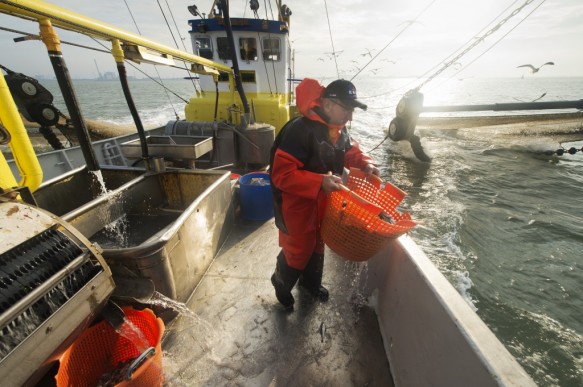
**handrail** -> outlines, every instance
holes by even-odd
[[[30,20],[50,19],[52,24],[61,28],[81,33],[98,38],[109,40],[116,39],[129,46],[141,46],[159,53],[171,55],[173,58],[199,66],[191,68],[191,72],[204,72],[205,67],[233,75],[230,67],[187,52],[172,48],[108,24],[40,0],[0,0],[0,12],[14,16]]]

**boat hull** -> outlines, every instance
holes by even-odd
[[[369,261],[369,275],[366,285],[368,292],[376,295],[376,310],[385,347],[396,386],[407,386],[535,386],[533,381],[498,339],[410,237],[402,236]]]

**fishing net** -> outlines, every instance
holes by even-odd
[[[366,261],[385,247],[392,240],[411,230],[416,225],[408,212],[400,213],[396,208],[407,194],[388,182],[381,188],[382,180],[375,176],[367,179],[365,174],[358,170],[351,170],[345,186],[349,189],[336,191],[329,195],[321,230],[322,237],[327,246],[339,255],[351,261]]]

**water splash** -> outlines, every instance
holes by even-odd
[[[150,347],[150,343],[144,334],[130,319],[124,318],[124,322],[119,327],[115,329],[116,333],[125,338],[135,345],[137,350],[141,353],[145,351]]]
[[[222,367],[224,362],[215,353],[217,343],[232,342],[229,334],[218,330],[189,308],[186,304],[173,300],[158,292],[154,292],[147,304],[173,310],[178,313],[179,317],[171,327],[167,327],[167,339],[172,351],[164,353],[163,357],[165,377],[165,386],[183,386],[204,384],[204,380],[200,380],[204,370],[200,368],[205,364],[212,364],[216,367]]]

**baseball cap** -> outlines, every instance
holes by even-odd
[[[349,81],[343,79],[339,79],[332,82],[326,87],[323,96],[325,98],[332,98],[337,99],[346,105],[354,108],[358,107],[364,110],[367,110],[367,105],[357,100],[357,95],[355,86]]]

